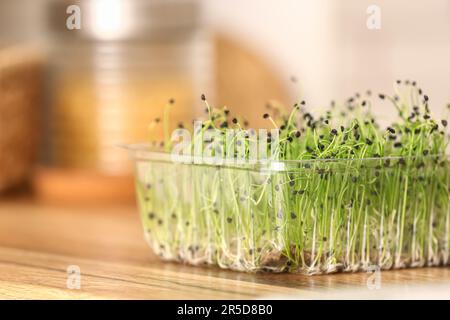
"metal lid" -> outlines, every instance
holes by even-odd
[[[48,18],[48,28],[52,34],[61,37],[77,40],[110,41],[124,41],[156,39],[164,39],[170,37],[184,36],[199,26],[199,4],[197,0],[54,0],[49,4],[47,12]],[[72,23],[79,17],[79,29],[72,24],[72,30],[67,26],[67,22]]]

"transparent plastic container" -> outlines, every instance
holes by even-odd
[[[197,265],[214,265],[240,271],[262,271],[313,274],[413,267],[449,265],[449,243],[450,213],[449,204],[450,182],[449,157],[441,156],[373,158],[354,160],[271,161],[252,164],[235,164],[211,165],[180,162],[174,162],[169,154],[154,152],[146,145],[128,146],[136,165],[136,187],[139,206],[146,238],[153,250],[163,259]]]

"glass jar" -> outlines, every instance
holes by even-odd
[[[81,29],[68,30],[65,20],[71,15],[65,10],[75,2],[57,1],[49,7],[49,20],[52,33],[52,58],[50,87],[50,105],[47,117],[49,125],[47,136],[48,151],[46,161],[52,167],[89,170],[108,175],[126,175],[132,172],[125,153],[116,145],[134,141],[148,141],[150,133],[155,140],[162,139],[162,129],[149,133],[149,125],[154,119],[162,117],[164,107],[170,99],[175,99],[176,104],[172,109],[172,127],[181,122],[191,122],[202,90],[212,91],[208,87],[211,70],[211,49],[207,34],[202,29],[199,22],[199,10],[197,1],[127,0],[86,0],[76,2],[81,14]]]

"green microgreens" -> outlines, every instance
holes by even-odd
[[[429,109],[430,98],[413,82],[407,80],[394,83],[394,95],[378,94],[374,103],[371,92],[357,93],[342,104],[334,102],[321,114],[315,115],[307,111],[305,101],[296,102],[289,111],[273,103],[267,104],[267,112],[262,115],[271,131],[261,137],[256,130],[249,129],[246,121],[232,115],[227,108],[212,108],[202,94],[207,117],[198,128],[194,127],[188,150],[212,148],[212,155],[219,151],[222,156],[249,158],[253,144],[267,142],[266,151],[276,159],[265,164],[224,166],[196,165],[150,161],[138,162],[138,197],[147,236],[154,250],[164,258],[197,264],[206,263],[239,270],[289,271],[310,274],[326,272],[365,270],[374,265],[383,268],[448,264],[450,252],[450,210],[449,201],[450,185],[449,162],[446,154],[449,138],[447,131],[449,104],[445,118],[434,120]],[[391,103],[399,119],[386,128],[381,126],[372,112],[383,101]],[[223,141],[204,141],[208,129],[226,138],[228,129],[242,130]],[[170,151],[173,146],[168,137],[170,101],[164,112],[165,151]],[[155,119],[149,127],[154,128],[161,120]]]

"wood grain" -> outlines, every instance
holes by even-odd
[[[368,273],[315,276],[311,277],[287,274],[241,273],[214,268],[194,267],[160,261],[150,250],[143,239],[138,213],[134,207],[112,208],[73,208],[41,206],[31,202],[2,202],[0,206],[0,298],[7,299],[230,299],[249,299],[265,297],[290,297],[311,299],[329,297],[333,298],[346,296],[361,297],[372,294],[367,287]],[[427,291],[449,293],[450,268],[422,268],[381,272],[383,289],[400,288],[405,292],[403,297],[420,292],[425,295]],[[66,287],[68,265],[78,265],[81,270],[81,290],[71,290]],[[383,297],[381,290],[376,295]],[[414,291],[415,286],[422,288]]]

